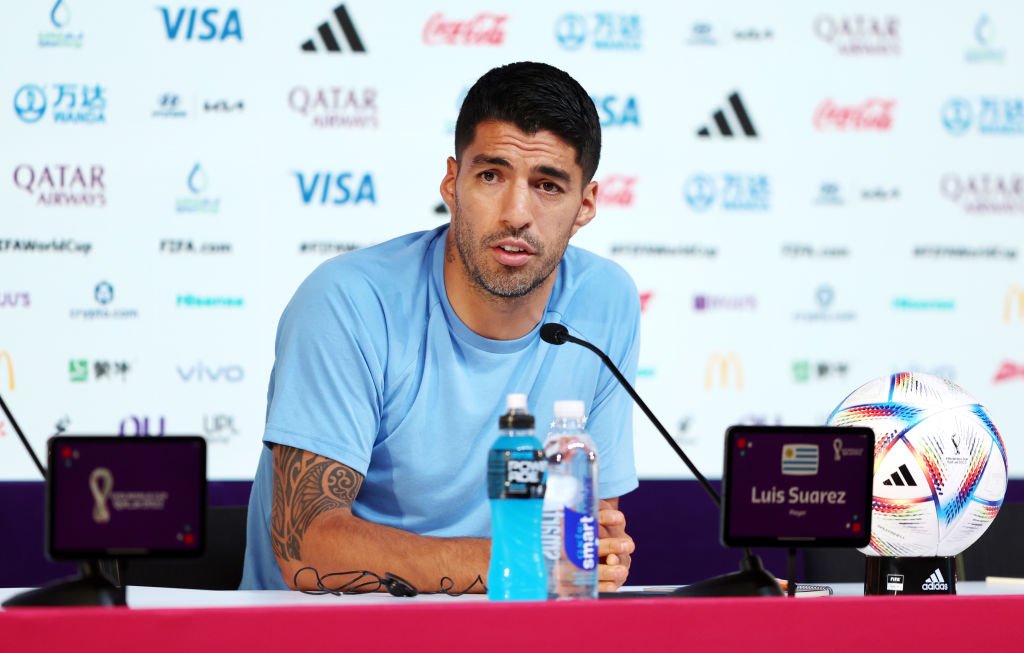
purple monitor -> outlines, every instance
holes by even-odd
[[[723,485],[722,542],[728,546],[837,547],[863,547],[869,543],[874,452],[874,436],[871,429],[862,427],[802,427],[734,426],[727,431]]]
[[[141,556],[197,556],[202,554],[205,542],[206,474],[206,446],[203,438],[194,436],[172,436],[156,438],[130,438],[103,436],[56,436],[48,441],[49,472],[47,485],[48,549],[50,557],[56,560],[136,557]]]

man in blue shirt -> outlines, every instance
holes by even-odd
[[[539,425],[549,423],[555,399],[584,399],[588,409],[588,428],[599,449],[600,590],[613,590],[625,581],[633,548],[617,498],[635,487],[630,400],[594,355],[580,347],[554,347],[539,340],[539,325],[554,320],[606,350],[629,377],[636,375],[640,305],[634,284],[620,266],[567,244],[572,236],[595,216],[597,183],[592,181],[600,155],[600,128],[594,104],[579,84],[564,72],[543,64],[519,63],[488,71],[469,91],[456,124],[455,158],[449,158],[440,191],[452,215],[450,225],[400,238],[325,262],[300,287],[281,318],[269,391],[265,443],[249,503],[248,541],[242,589],[313,588],[318,575],[364,570],[398,574],[423,591],[437,590],[445,576],[460,590],[487,573],[490,525],[486,485],[486,460],[508,392],[525,392]]]

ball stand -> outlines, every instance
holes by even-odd
[[[885,557],[867,556],[864,595],[956,595],[956,570],[954,557]]]

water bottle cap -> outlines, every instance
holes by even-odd
[[[579,400],[560,400],[554,402],[554,414],[556,419],[583,419],[585,412],[585,406],[583,401]]]
[[[511,393],[507,395],[506,406],[508,411],[519,410],[524,412],[528,412],[527,399],[527,395],[522,393]]]
[[[507,396],[506,404],[507,406],[507,412],[499,417],[499,428],[505,430],[512,429],[516,430],[533,429],[535,426],[535,418],[528,413],[527,400],[527,395],[520,393],[512,393]]]

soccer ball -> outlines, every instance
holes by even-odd
[[[1007,485],[1007,459],[1003,440],[984,407],[955,383],[932,375],[916,373],[898,373],[866,383],[844,399],[828,419],[829,426],[866,426],[873,429],[875,435],[871,541],[861,552],[867,555],[894,557],[955,556],[975,542],[994,519],[1004,499]]]

